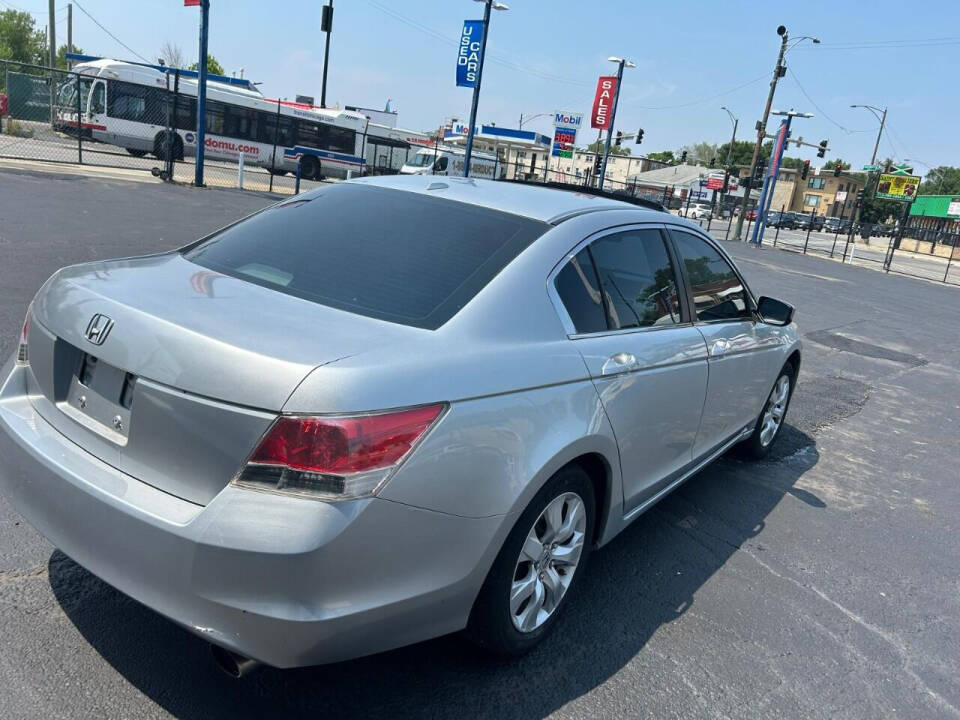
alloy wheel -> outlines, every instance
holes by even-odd
[[[573,579],[582,554],[587,523],[586,510],[582,497],[572,492],[567,492],[553,499],[541,513],[528,532],[517,561],[511,586],[509,608],[514,628],[523,633],[529,633],[542,626],[555,612]]]
[[[773,440],[779,430],[785,414],[790,392],[790,378],[786,375],[782,375],[775,385],[768,399],[764,413],[760,431],[760,442],[763,447],[768,446]]]

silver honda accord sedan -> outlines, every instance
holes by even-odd
[[[0,374],[0,488],[26,519],[65,553],[113,586],[211,642],[222,665],[236,675],[259,663],[286,668],[344,660],[459,631],[496,654],[520,654],[545,639],[582,577],[590,552],[608,542],[660,498],[734,445],[747,455],[764,457],[781,429],[800,366],[800,345],[789,304],[752,294],[731,258],[696,225],[664,212],[593,195],[489,181],[418,177],[364,179],[331,185],[285,200],[175,252],[77,265],[60,270],[42,286],[29,308],[17,349]]]

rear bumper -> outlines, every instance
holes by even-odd
[[[332,662],[390,649],[464,628],[474,599],[509,527],[508,516],[464,518],[379,499],[329,504],[227,487],[206,507],[175,498],[105,464],[64,437],[34,411],[24,391],[24,370],[7,365],[0,378],[0,490],[33,526],[70,557],[119,590],[214,643],[280,668]]]

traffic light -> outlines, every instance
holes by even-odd
[[[684,150],[681,155],[680,161],[680,165],[686,163],[688,152]]]
[[[598,152],[594,161],[594,174],[599,175],[602,165],[602,155]]]
[[[801,172],[801,179],[807,179],[809,173],[810,165],[810,161],[805,159]]]
[[[636,144],[641,144],[643,139],[644,131],[642,128],[639,128],[636,137]]]
[[[842,169],[842,163],[838,161],[835,165],[834,170],[834,175],[835,177],[839,177],[841,173]]]
[[[757,186],[762,185],[766,162],[765,159],[761,157],[758,162],[754,176],[753,181],[753,186]]]
[[[861,207],[864,197],[864,189],[859,189],[856,194],[856,207]]]
[[[619,147],[622,143],[623,135],[622,131],[617,131],[615,141],[615,145]]]
[[[726,169],[724,177],[724,182],[722,192],[725,196],[728,191],[729,185],[730,171]]]
[[[828,143],[827,139],[819,143],[819,149],[817,155],[818,158],[824,158],[826,153]]]

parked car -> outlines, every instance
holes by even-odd
[[[822,230],[824,226],[825,218],[822,216],[816,215],[812,215],[808,213],[795,213],[795,218],[796,228],[800,230],[806,230],[809,228],[815,231]]]
[[[701,203],[692,203],[686,211],[685,214],[688,218],[697,220],[700,219],[712,219],[713,216],[711,206],[707,203]]]
[[[850,228],[851,222],[849,219],[834,217],[827,217],[825,220],[823,229],[827,232],[848,232]]]
[[[755,221],[757,217],[757,214],[755,209],[751,209],[746,212],[745,218],[751,221]]]
[[[774,211],[769,213],[767,223],[768,227],[784,229],[793,229],[797,227],[795,214],[791,212]]]
[[[512,656],[529,650],[553,630],[594,549],[604,545],[667,493],[736,444],[745,456],[764,457],[780,434],[800,367],[800,343],[791,305],[754,294],[725,250],[693,222],[605,197],[476,179],[389,176],[335,183],[288,199],[174,252],[71,266],[57,272],[38,290],[0,385],[0,488],[25,518],[66,554],[116,588],[211,642],[219,664],[237,677],[261,662],[284,667],[340,661],[459,631],[493,652]]]

